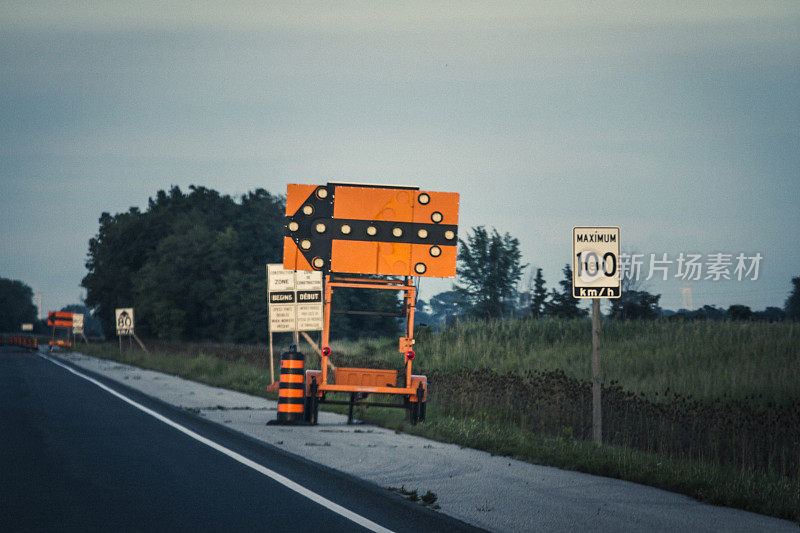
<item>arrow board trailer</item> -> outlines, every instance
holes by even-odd
[[[352,422],[354,404],[407,408],[411,423],[424,420],[427,391],[427,377],[412,374],[416,288],[413,282],[414,277],[455,277],[458,237],[459,193],[424,191],[412,186],[330,182],[325,185],[288,184],[287,191],[283,267],[298,270],[325,273],[321,369],[306,371],[304,417],[312,424],[316,423],[319,402],[349,405],[348,422]],[[398,291],[402,293],[405,324],[404,336],[399,339],[399,351],[403,357],[403,369],[337,368],[330,364],[330,329],[333,293],[337,288]],[[370,394],[400,396],[404,404],[363,402]],[[399,316],[378,310],[351,310],[342,312],[365,315]],[[334,393],[348,393],[349,401],[335,401],[329,398]]]
[[[283,264],[286,269],[369,275],[435,277],[454,277],[456,264],[459,194],[447,192],[420,191],[417,187],[376,185],[330,182],[326,185],[288,184],[287,191]]]
[[[73,324],[73,313],[62,311],[50,311],[48,314],[47,325],[52,327],[52,334],[49,346],[51,350],[56,346],[70,348],[72,347],[72,340],[71,335]],[[57,329],[65,329],[66,339],[57,336]]]
[[[578,298],[619,298],[621,291],[621,282],[619,273],[620,233],[619,227],[573,227],[573,297]]]

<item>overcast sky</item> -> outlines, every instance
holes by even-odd
[[[624,250],[676,260],[680,252],[701,254],[707,268],[710,254],[733,254],[729,279],[691,281],[695,306],[743,304],[753,307],[783,306],[793,276],[800,275],[800,251],[794,238],[800,219],[800,2],[593,2],[584,4],[456,2],[377,3],[373,2],[204,3],[192,2],[0,2],[0,276],[23,281],[43,294],[45,311],[79,301],[89,239],[96,234],[101,211],[114,213],[145,204],[160,189],[197,183],[235,196],[259,187],[284,195],[288,183],[324,183],[331,179],[406,184],[461,193],[460,237],[478,224],[517,236],[526,263],[542,267],[549,287],[556,286],[570,254],[573,225],[619,225]],[[664,308],[680,308],[683,281],[672,263],[667,283],[656,276],[644,285],[661,296]],[[762,255],[757,280],[735,278],[737,254]],[[450,281],[424,281],[423,299],[450,287]]]

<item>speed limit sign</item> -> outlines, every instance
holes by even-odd
[[[115,310],[116,326],[117,335],[134,335],[134,315],[133,308],[119,308]]]
[[[619,258],[620,250],[620,234],[619,227],[573,227],[573,297],[578,298],[620,298]]]

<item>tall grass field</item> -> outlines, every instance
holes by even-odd
[[[761,394],[766,401],[784,402],[800,398],[800,323],[726,322],[611,321],[604,320],[601,327],[601,356],[604,381],[617,381],[624,389],[636,392],[655,393],[667,390],[701,399],[721,397],[743,398]],[[487,368],[499,373],[560,370],[570,377],[586,381],[591,380],[591,329],[589,320],[566,320],[549,318],[538,320],[506,320],[491,322],[458,322],[439,333],[420,332],[415,347],[417,369],[448,371]],[[396,353],[396,339],[334,343],[344,359],[367,355],[389,363],[401,360]]]

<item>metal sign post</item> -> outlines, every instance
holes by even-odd
[[[602,377],[600,355],[600,298],[620,298],[621,283],[618,269],[620,249],[620,234],[619,227],[573,227],[573,298],[592,298],[592,415],[593,441],[597,444],[602,444]]]

